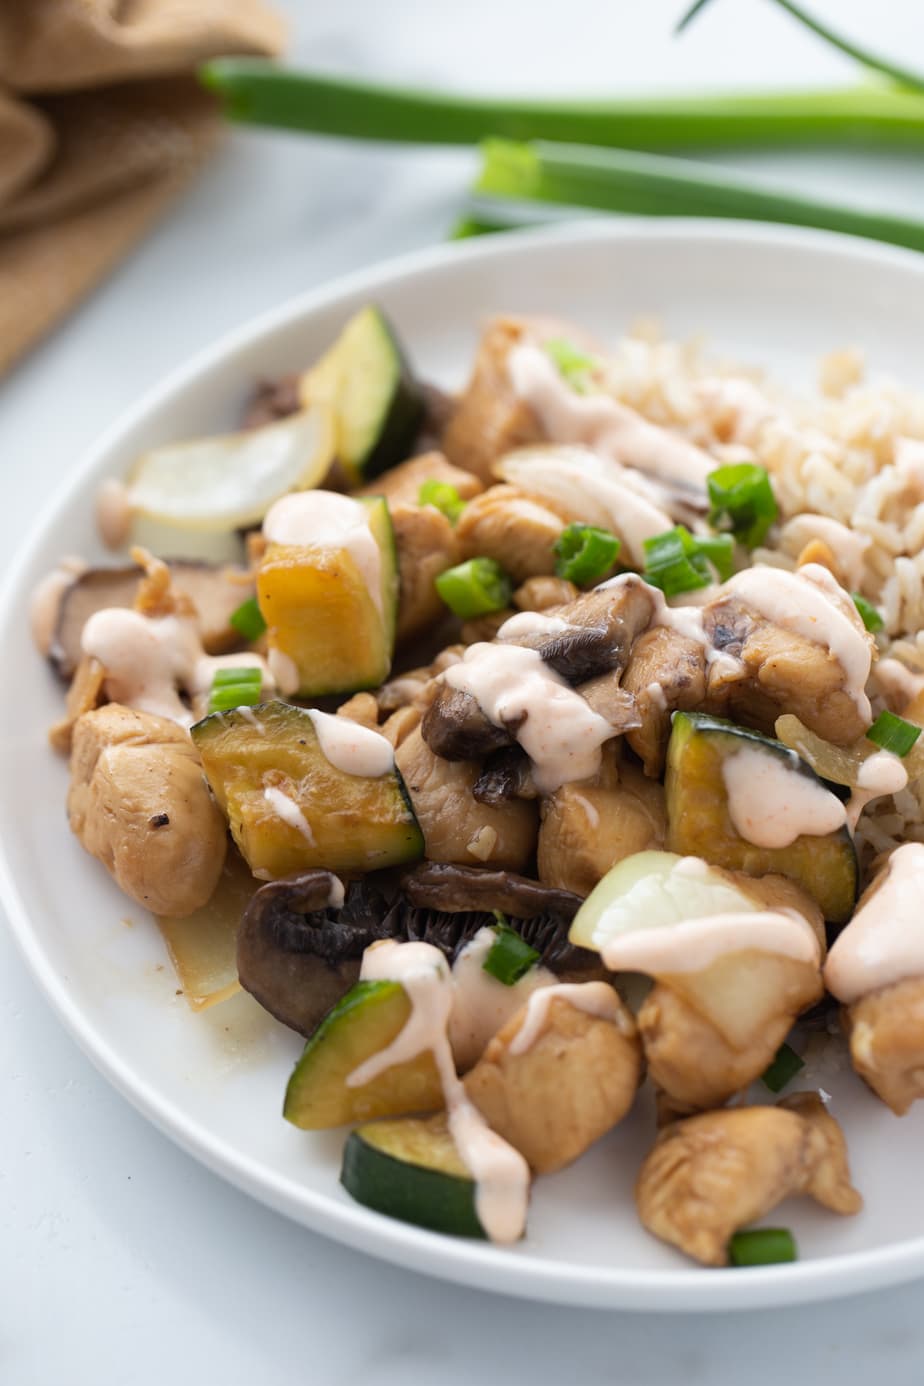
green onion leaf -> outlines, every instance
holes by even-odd
[[[509,604],[512,592],[512,582],[495,560],[484,557],[476,557],[445,571],[435,579],[435,587],[441,599],[454,614],[465,620],[502,610]]]
[[[418,504],[422,506],[429,505],[440,511],[453,525],[457,522],[465,507],[466,502],[462,500],[456,487],[434,479],[429,479],[421,485],[418,495]]]
[[[797,1261],[797,1251],[794,1239],[788,1228],[760,1228],[735,1233],[729,1241],[729,1258],[733,1266],[746,1267]]]
[[[867,732],[865,737],[881,748],[900,757],[906,756],[921,735],[922,728],[884,709],[875,720]]]
[[[884,621],[879,609],[858,593],[853,593],[852,598],[867,631],[875,633],[881,631],[884,626]]]
[[[260,667],[255,665],[234,667],[220,667],[215,671],[212,681],[212,688],[218,688],[248,683],[256,683],[259,687],[262,683],[262,671]]]
[[[259,685],[251,683],[244,683],[233,685],[228,685],[218,688],[213,688],[210,694],[208,706],[208,713],[222,712],[245,706],[253,706],[260,702],[261,690]]]
[[[760,544],[777,517],[778,508],[767,471],[760,465],[749,463],[740,463],[721,467],[710,473],[707,479],[708,492],[712,508],[709,515],[709,523],[716,527],[728,527],[739,541],[750,549]]]
[[[553,547],[553,551],[556,556],[555,571],[556,575],[580,586],[585,586],[599,580],[612,566],[622,545],[619,538],[605,529],[581,523],[572,523],[563,530]]]
[[[583,394],[589,391],[589,374],[597,365],[597,359],[580,350],[573,342],[565,338],[558,338],[545,341],[542,347],[552,360],[564,380],[576,393]]]
[[[257,640],[266,630],[267,624],[259,608],[256,598],[250,598],[239,606],[232,614],[230,618],[230,625],[247,640],[252,642]]]
[[[774,1059],[762,1075],[762,1081],[771,1092],[778,1093],[789,1083],[804,1066],[804,1061],[788,1044],[783,1043],[778,1050]]]
[[[505,985],[512,986],[523,977],[542,955],[533,948],[512,928],[505,922],[499,922],[495,929],[495,941],[487,954],[483,963],[483,970]]]
[[[708,586],[717,578],[723,582],[731,576],[733,564],[733,539],[727,535],[705,538],[693,535],[681,524],[672,529],[644,541],[645,561],[644,578],[651,584],[660,588],[668,596]]]

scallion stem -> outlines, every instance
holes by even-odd
[[[491,139],[483,145],[484,162],[474,192],[493,198],[554,203],[603,211],[658,216],[687,216],[733,218],[803,225],[867,237],[924,251],[924,222],[870,210],[824,202],[753,183],[698,162],[641,153],[544,142],[520,143]]]
[[[640,96],[596,100],[509,98],[400,87],[282,68],[260,59],[223,58],[204,64],[199,73],[201,82],[223,99],[225,114],[233,120],[298,131],[382,141],[470,144],[495,136],[519,140],[544,139],[643,150],[659,150],[698,147],[811,144],[919,144],[924,142],[924,97],[914,92],[862,85],[834,89]]]

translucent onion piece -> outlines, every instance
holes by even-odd
[[[810,731],[795,715],[787,714],[776,720],[775,729],[777,738],[804,759],[819,776],[854,789],[858,786],[859,771],[864,761],[881,749],[864,736],[847,747],[835,746]],[[920,737],[903,761],[910,783],[924,774],[924,738]]]
[[[227,999],[241,990],[237,972],[237,930],[243,911],[260,884],[235,850],[230,850],[215,892],[206,905],[182,919],[157,917],[157,922],[163,936],[185,998],[193,1010],[200,1011]]]

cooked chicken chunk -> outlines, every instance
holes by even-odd
[[[705,1265],[722,1266],[728,1263],[728,1242],[735,1231],[761,1218],[789,1195],[806,1194],[830,1210],[845,1215],[859,1212],[863,1199],[850,1182],[845,1140],[837,1122],[827,1113],[818,1095],[798,1092],[776,1107],[754,1107],[708,1112],[677,1123],[663,1130],[642,1166],[636,1186],[636,1201],[640,1219],[647,1230]]]
[[[898,1115],[904,1115],[914,1101],[924,1097],[924,978],[911,978],[874,991],[845,1010],[844,1017],[849,1040],[851,1059],[856,1070],[878,1096]]]
[[[537,810],[535,804],[518,799],[494,808],[480,803],[473,797],[472,789],[480,773],[480,765],[470,761],[447,761],[434,754],[423,739],[419,727],[409,734],[396,749],[396,764],[404,779],[425,840],[425,854],[428,860],[473,865],[480,863],[502,866],[512,870],[523,870],[534,852],[537,832]]]
[[[538,850],[538,873],[542,882],[586,896],[613,865],[635,852],[663,847],[666,833],[666,813],[663,787],[626,762],[619,767],[617,783],[606,784],[588,781],[563,785],[542,802]]]
[[[517,486],[494,485],[470,502],[458,521],[458,534],[465,558],[484,556],[496,560],[516,583],[521,583],[530,577],[552,575],[555,568],[554,546],[566,524],[553,503],[530,495]]]
[[[513,603],[518,610],[539,612],[551,610],[575,600],[579,595],[579,589],[571,582],[561,578],[548,576],[539,576],[529,578],[513,592]]]
[[[584,1012],[560,996],[550,1001],[540,1033],[525,1052],[516,1053],[514,1043],[527,1013],[524,1007],[507,1022],[487,1046],[482,1057],[465,1079],[466,1092],[495,1131],[519,1150],[538,1174],[554,1171],[570,1163],[625,1116],[632,1104],[642,1075],[641,1052],[632,1015],[619,999],[616,1022]]]
[[[408,460],[386,471],[361,488],[359,494],[384,496],[391,508],[404,505],[416,506],[420,504],[420,488],[430,480],[454,487],[462,500],[469,500],[482,491],[482,483],[470,472],[451,464],[442,452],[434,450]]]
[[[698,642],[666,627],[653,627],[640,636],[633,645],[630,659],[621,681],[622,687],[635,695],[641,726],[627,733],[628,744],[642,760],[647,775],[657,777],[662,771],[672,712],[702,707],[706,693],[706,662],[703,646]]]
[[[399,578],[399,600],[396,636],[398,643],[404,642],[425,631],[439,620],[445,609],[434,584],[437,577],[460,560],[461,550],[457,532],[446,516],[434,507],[399,503],[390,508],[398,558]]]
[[[207,903],[218,881],[225,858],[227,839],[225,820],[208,791],[196,751],[186,732],[172,721],[112,704],[80,716],[74,728],[68,808],[70,826],[88,852],[102,861],[123,891],[153,913],[180,918]]]
[[[337,715],[341,716],[374,730],[378,730],[379,718],[379,709],[378,704],[373,694],[369,692],[360,692],[353,695],[337,708]]]
[[[514,448],[543,439],[543,431],[532,409],[516,397],[507,372],[507,358],[510,351],[525,335],[526,325],[521,321],[500,317],[489,323],[481,339],[471,379],[456,404],[442,437],[443,448],[450,462],[473,473],[487,483],[493,479],[491,469],[495,459]]]

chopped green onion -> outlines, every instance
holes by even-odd
[[[901,757],[906,756],[921,735],[922,728],[884,709],[875,720],[867,732],[865,737],[883,749]]]
[[[262,681],[262,672],[261,667],[254,665],[246,666],[220,667],[215,671],[212,681],[212,687],[216,688],[252,682],[261,685]]]
[[[256,598],[250,598],[239,606],[232,614],[230,618],[230,625],[247,640],[252,642],[257,640],[266,630],[267,624],[260,610]]]
[[[465,620],[502,610],[509,604],[512,591],[512,582],[496,561],[485,557],[476,557],[445,571],[435,579],[435,587],[441,599],[454,614]]]
[[[642,150],[820,143],[919,145],[924,133],[924,106],[916,92],[867,83],[837,88],[644,96],[634,94],[607,100],[510,98],[386,85],[332,75],[281,68],[266,60],[230,57],[212,60],[199,69],[199,80],[221,98],[227,118],[267,126],[364,139],[430,144],[470,144],[491,137],[568,141],[631,150]]]
[[[462,500],[456,487],[434,479],[429,479],[421,485],[418,495],[418,505],[430,505],[440,511],[453,525],[457,522],[467,503]]]
[[[783,1043],[778,1050],[774,1059],[762,1075],[762,1081],[771,1092],[778,1093],[789,1083],[804,1066],[804,1061],[788,1044]]]
[[[882,630],[884,626],[884,621],[879,609],[858,593],[852,593],[852,599],[867,631],[875,633]]]
[[[735,1233],[729,1241],[729,1259],[734,1266],[746,1267],[797,1261],[797,1248],[791,1232],[784,1228],[760,1228]]]
[[[523,977],[542,955],[524,940],[519,933],[505,922],[499,922],[495,929],[495,941],[484,959],[483,970],[505,985],[512,986]]]
[[[611,212],[664,216],[710,216],[804,225],[868,237],[920,250],[924,249],[924,220],[894,215],[874,209],[819,201],[768,183],[752,182],[703,162],[642,153],[632,149],[605,149],[575,144],[527,143],[495,139],[484,142],[482,170],[473,190],[479,195],[478,213],[493,219],[511,202],[522,210],[524,202],[561,204]],[[900,98],[914,105],[924,119],[924,101],[919,94],[905,92]]]
[[[761,543],[777,516],[778,508],[767,471],[760,465],[749,463],[739,463],[720,467],[707,476],[707,487],[712,508],[709,515],[709,523],[717,527],[727,526],[739,541],[748,548],[753,548]]]
[[[573,342],[565,338],[550,339],[544,343],[544,349],[556,366],[561,376],[576,393],[582,394],[587,393],[589,385],[588,375],[597,365],[597,359],[580,350]]]
[[[564,529],[555,543],[553,551],[556,556],[555,574],[580,586],[588,585],[599,579],[612,567],[621,547],[619,538],[605,529],[581,523],[572,523]]]
[[[705,538],[693,535],[681,524],[672,529],[644,541],[645,561],[644,579],[664,591],[666,597],[711,585],[716,576],[721,582],[731,576],[733,561],[733,540],[727,535]]]

